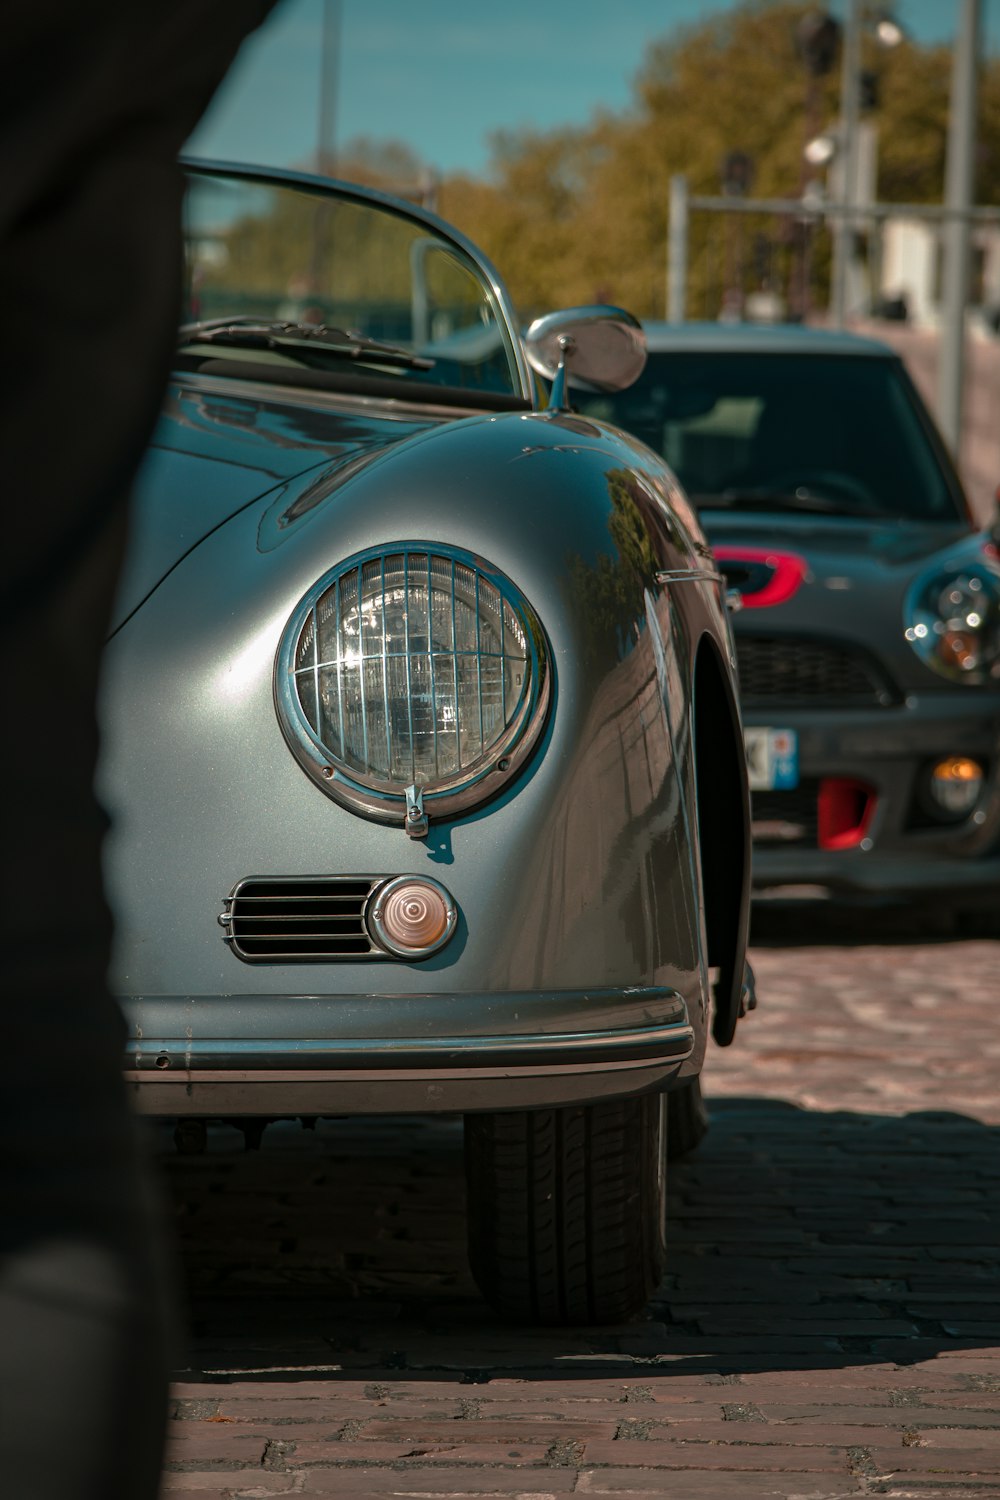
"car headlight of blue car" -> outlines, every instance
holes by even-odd
[[[907,598],[905,637],[925,664],[951,681],[977,686],[1000,683],[1000,574],[983,556],[981,565],[956,568],[938,568],[915,580]]]

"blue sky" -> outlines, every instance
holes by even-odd
[[[339,0],[341,21],[334,124],[335,144],[360,136],[405,141],[424,164],[441,172],[484,172],[489,161],[489,135],[496,130],[584,125],[598,109],[618,113],[628,108],[647,44],[714,13],[733,8],[734,0],[504,0]],[[268,165],[309,167],[317,142],[322,0],[282,0],[268,22],[248,43],[188,148],[196,155]],[[896,0],[895,17],[921,42],[950,42],[954,33],[961,0]],[[1000,0],[981,0],[986,47],[1000,51]],[[846,0],[829,0],[827,8],[842,16]]]

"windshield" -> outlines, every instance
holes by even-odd
[[[522,393],[514,347],[501,309],[483,272],[463,249],[402,212],[334,192],[225,176],[192,174],[189,178],[185,214],[186,274],[181,348],[191,357],[237,360],[251,376],[257,366],[263,379],[277,366],[301,368],[305,384],[312,370],[338,368],[338,340],[310,340],[308,359],[293,338],[280,349],[262,347],[261,336],[241,338],[238,325],[281,323],[313,331],[324,325],[417,359],[380,359],[368,349],[348,351],[359,374],[454,390],[519,397]],[[200,346],[191,325],[209,325],[210,330],[231,319],[234,326],[225,349]],[[339,367],[345,380],[343,341],[339,340]]]
[[[917,404],[917,398],[896,362],[888,359],[807,353],[651,353],[639,382],[621,393],[594,395],[574,392],[574,404],[589,415],[608,420],[635,434],[666,459],[693,500],[702,508],[783,509],[949,521],[961,516],[961,500]]]

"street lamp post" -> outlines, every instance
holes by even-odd
[[[720,316],[725,321],[741,321],[744,308],[743,277],[743,227],[741,218],[730,216],[726,226],[726,254],[725,285]],[[729,150],[723,159],[721,166],[722,191],[725,196],[744,199],[752,182],[754,167],[753,159],[743,150]]]
[[[981,0],[962,0],[953,63],[945,187],[945,207],[952,212],[943,229],[944,259],[938,403],[938,417],[942,433],[956,456],[961,435],[965,341],[965,315],[970,283],[971,226],[968,215],[973,197],[978,44]]]
[[[799,195],[804,201],[815,196],[815,187],[810,178],[810,171],[817,163],[812,153],[820,128],[820,80],[834,68],[842,32],[839,23],[826,11],[811,11],[801,19],[796,29],[796,48],[806,70],[804,145],[800,167]],[[811,255],[814,220],[811,216],[799,215],[787,220],[786,237],[793,247],[795,262],[791,279],[789,302],[795,316],[805,322],[811,308]]]
[[[904,40],[903,28],[893,19],[890,7],[875,7],[867,0],[846,0],[845,22],[843,26],[840,121],[835,132],[838,185],[836,196],[850,211],[839,216],[834,227],[831,277],[830,318],[834,326],[842,326],[852,309],[852,291],[853,271],[858,267],[857,241],[860,230],[870,227],[870,214],[863,211],[877,198],[876,161],[876,132],[873,123],[862,121],[862,110],[875,108],[878,98],[878,73],[863,68],[863,39],[868,34],[880,49],[893,49]]]
[[[317,117],[316,171],[321,174],[332,176],[336,169],[336,119],[341,21],[341,0],[323,0],[321,31],[319,92]]]
[[[861,0],[847,0],[846,15],[842,33],[841,78],[841,121],[839,146],[842,154],[842,198],[846,203],[853,204],[857,181],[857,154],[860,117]],[[849,268],[853,258],[853,247],[856,225],[850,215],[842,214],[835,221],[833,235],[833,250],[831,274],[831,321],[835,327],[843,327],[846,318]]]
[[[666,318],[673,323],[683,323],[686,317],[686,304],[689,220],[687,179],[681,174],[674,174],[670,180],[668,220],[668,256],[666,302]]]

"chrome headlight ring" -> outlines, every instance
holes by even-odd
[[[544,727],[552,692],[551,655],[538,616],[512,582],[480,557],[446,545],[405,541],[357,553],[324,574],[297,606],[283,632],[275,664],[275,699],[279,721],[294,756],[322,791],[355,812],[381,822],[396,823],[417,837],[426,832],[426,820],[456,816],[494,797],[524,765]]]
[[[1000,685],[1000,575],[985,557],[963,566],[939,567],[915,580],[905,602],[905,637],[926,666],[952,681],[973,686]]]

